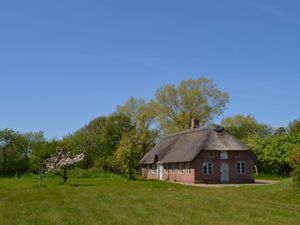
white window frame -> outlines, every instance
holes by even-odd
[[[235,157],[238,159],[240,159],[240,151],[236,151],[235,153]]]
[[[246,168],[246,162],[244,161],[237,161],[236,166],[236,173],[240,175],[246,174],[247,169]],[[243,172],[242,166],[244,163],[244,170]]]
[[[203,162],[202,165],[202,173],[207,176],[209,176],[213,174],[213,162]],[[206,172],[205,170],[206,167]]]
[[[183,174],[184,173],[183,168],[183,164],[181,161],[178,166],[179,174]]]
[[[186,174],[190,174],[191,172],[190,166],[190,162],[186,162]]]

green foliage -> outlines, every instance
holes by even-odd
[[[132,123],[131,122],[131,118],[126,115],[117,112],[113,114],[109,117],[107,119],[104,130],[103,137],[105,147],[104,151],[106,156],[112,156],[114,152],[122,139],[123,135],[131,131],[134,127]]]
[[[221,123],[230,134],[242,140],[246,139],[249,136],[258,135],[256,136],[265,137],[270,136],[272,132],[272,128],[267,125],[259,123],[257,121],[254,117],[249,115],[248,116],[238,115],[237,115],[232,117],[228,117],[222,120]]]
[[[62,141],[61,145],[70,151],[75,154],[84,153],[86,158],[78,165],[82,168],[87,169],[91,168],[95,166],[101,167],[103,170],[108,171],[112,169],[111,157],[116,149],[122,138],[124,134],[130,131],[133,127],[132,123],[130,118],[124,114],[120,113],[115,113],[107,117],[101,117],[97,118],[84,127],[80,129],[73,134],[66,136]]]
[[[160,122],[160,125],[165,133],[171,133],[182,130],[189,129],[192,118],[197,118],[202,126],[216,117],[222,114],[228,102],[228,94],[219,90],[213,81],[201,76],[198,80],[183,80],[179,86],[171,85],[167,85],[158,89],[156,95],[156,101],[158,114]]]
[[[123,136],[123,137],[114,155],[113,162],[115,169],[121,173],[127,175],[129,179],[134,179],[138,170],[139,166],[139,162],[142,150],[142,145],[139,136],[135,131],[131,131]]]
[[[287,134],[282,135],[274,135],[266,137],[261,136],[257,135],[250,136],[245,139],[246,144],[253,150],[258,158],[258,164],[260,171],[266,173],[270,173],[285,177],[290,175],[290,174],[293,169],[290,159],[291,156],[294,151],[295,147],[300,141],[300,136],[294,136]]]
[[[53,140],[47,141],[43,139],[40,139],[40,140],[32,142],[31,143],[31,149],[32,151],[30,159],[31,163],[31,169],[36,172],[39,172],[39,170],[43,170],[42,166],[43,167],[46,160],[47,159],[51,156],[51,154],[55,153],[58,146],[59,146],[59,142],[57,140]]]
[[[30,168],[29,157],[30,152],[29,151],[29,143],[27,139],[21,134],[10,129],[0,130],[0,175],[8,175],[16,173],[21,173],[26,171]]]
[[[81,167],[87,169],[93,167],[95,164],[95,160],[99,157],[104,155],[104,147],[103,133],[105,128],[107,117],[100,117],[91,121],[89,124],[75,132],[75,133],[67,136],[62,140],[62,144],[65,148],[70,150],[75,154],[79,154],[83,152],[85,154],[85,158],[83,162],[79,163]]]
[[[288,132],[292,135],[296,135],[300,134],[300,120],[298,119],[299,120],[295,120],[289,123],[288,128]]]
[[[117,111],[128,116],[130,118],[136,133],[138,133],[139,138],[139,142],[142,148],[141,153],[141,157],[146,153],[154,146],[155,142],[158,137],[159,131],[157,127],[157,106],[155,102],[151,101],[147,103],[142,99],[131,98],[124,106],[119,106]]]
[[[295,150],[291,156],[291,161],[294,168],[294,181],[296,185],[300,187],[300,144],[298,144],[295,149]]]

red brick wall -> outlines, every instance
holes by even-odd
[[[175,182],[194,183],[194,170],[192,167],[192,163],[190,163],[190,172],[188,175],[186,167],[186,162],[183,162],[182,164],[183,170],[181,174],[179,168],[179,163],[175,163],[175,172],[172,172],[172,164],[174,163],[169,163],[164,165],[165,170],[164,171],[164,176],[165,180],[167,180]],[[168,167],[165,166],[167,165]],[[166,169],[167,168],[169,169]]]
[[[253,177],[253,170],[254,164],[249,152],[247,151],[240,151],[240,157],[236,157],[236,151],[228,151],[228,160],[220,160],[220,151],[212,151],[212,157],[210,157],[208,151],[202,151],[199,155],[193,162],[193,166],[195,169],[195,183],[221,183],[221,162],[228,162],[229,168],[229,183],[245,183],[254,182]],[[213,175],[205,175],[202,170],[202,166],[203,162],[213,162]],[[236,165],[237,161],[242,161],[246,163],[246,174],[237,174],[236,169]]]
[[[142,177],[145,179],[157,179],[157,170],[148,169],[147,165],[143,165],[142,168]]]
[[[179,163],[175,163],[175,172],[172,172],[172,164],[174,163],[167,163],[169,164],[164,164],[163,176],[163,180],[171,181],[175,182],[179,182],[194,183],[194,170],[192,167],[192,163],[190,163],[190,172],[188,175],[186,168],[186,163],[182,163],[183,168],[183,172],[181,173],[180,174],[179,167]],[[158,175],[157,174],[157,170],[155,171],[150,169],[149,171],[147,165],[143,165],[142,168],[142,175],[144,179],[157,179]]]
[[[220,151],[207,151],[202,151],[196,159],[192,162],[190,162],[190,174],[187,174],[186,165],[185,161],[182,163],[183,169],[183,173],[180,173],[179,168],[179,163],[175,163],[175,172],[172,172],[172,163],[164,164],[163,176],[163,180],[173,181],[174,182],[197,183],[221,183],[221,162],[228,162],[229,168],[229,183],[245,183],[254,182],[253,177],[253,170],[254,164],[249,152],[245,151],[241,151],[239,157],[236,156],[236,151],[228,151],[228,160],[220,160]],[[144,179],[158,179],[157,170],[148,169],[147,165],[142,165],[142,175]],[[213,162],[213,175],[205,175],[202,170],[202,166],[203,162]],[[236,165],[237,161],[242,161],[246,163],[246,174],[237,174],[236,170]],[[212,156],[209,155],[209,152],[211,152]]]

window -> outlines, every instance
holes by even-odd
[[[225,160],[228,159],[228,152],[226,151],[222,151],[220,154],[220,158],[221,160]]]
[[[157,172],[157,168],[156,164],[152,164],[152,173],[156,173]]]
[[[164,169],[167,170],[168,170],[168,163],[164,164]]]
[[[240,152],[238,150],[235,154],[236,158],[240,158]]]
[[[147,170],[150,170],[150,164],[147,164]]]
[[[190,163],[188,161],[186,164],[186,173],[189,174],[191,173],[190,168]]]
[[[245,162],[237,162],[237,168],[236,166],[237,172],[237,174],[245,174],[246,172],[246,166]]]
[[[183,174],[183,167],[182,163],[179,163],[179,173],[182,174]]]
[[[172,167],[171,172],[174,173],[175,173],[176,169],[176,167],[175,163],[172,163]]]
[[[211,175],[213,172],[213,163],[209,162],[205,162],[204,164],[203,162],[202,169],[204,175]]]
[[[208,158],[212,159],[213,157],[213,153],[214,152],[210,151],[208,153]]]

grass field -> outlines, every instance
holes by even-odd
[[[283,180],[277,184],[269,186],[249,186],[221,188],[204,188],[185,186],[155,181],[128,181],[115,175],[105,174],[97,178],[79,179],[72,178],[67,185],[60,185],[59,178],[49,178],[45,180],[47,187],[41,188],[37,186],[38,180],[32,177],[14,178],[0,178],[0,224],[6,225],[15,224],[35,224],[42,225],[53,224],[57,225],[64,224],[88,225],[93,224],[200,224],[228,224],[232,225],[239,224],[300,224],[300,189],[293,187],[291,180]]]

